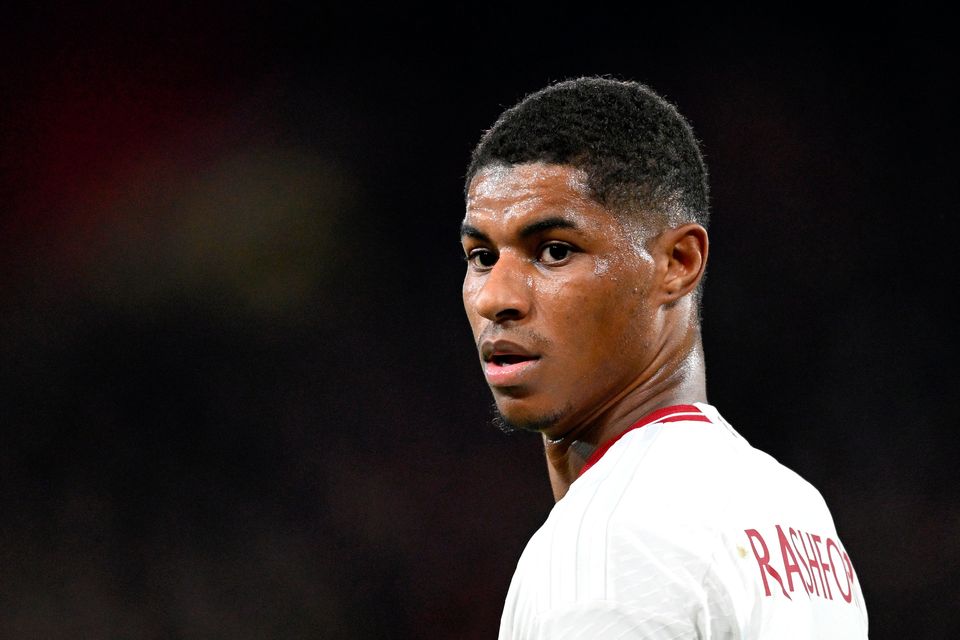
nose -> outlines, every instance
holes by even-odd
[[[503,251],[492,269],[486,274],[482,284],[473,297],[472,303],[476,313],[493,322],[503,322],[522,319],[530,312],[530,287],[526,285],[522,259]]]

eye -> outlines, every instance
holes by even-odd
[[[490,269],[497,261],[497,255],[493,252],[487,249],[473,249],[465,258],[474,268],[481,269]]]
[[[568,260],[573,252],[573,247],[565,243],[553,242],[542,247],[538,258],[541,263],[552,265],[563,263]]]

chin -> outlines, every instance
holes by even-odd
[[[543,432],[557,425],[569,412],[569,406],[551,410],[543,410],[537,411],[527,407],[518,407],[519,402],[508,400],[497,400],[493,405],[494,415],[494,424],[506,432],[524,431]]]

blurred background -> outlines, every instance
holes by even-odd
[[[875,639],[956,636],[960,569],[957,415],[956,217],[955,38],[943,18],[863,9],[855,18],[821,15],[698,14],[678,6],[630,15],[452,4],[443,9],[335,7],[280,1],[268,4],[34,6],[6,11],[0,44],[0,638],[494,638],[509,579],[521,550],[553,504],[537,436],[497,432],[460,300],[462,180],[471,147],[504,108],[551,81],[595,73],[644,81],[678,105],[703,142],[713,189],[712,250],[703,317],[710,400],[753,443],[799,472],[823,492],[860,576]]]

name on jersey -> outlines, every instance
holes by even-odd
[[[745,533],[758,566],[766,597],[772,595],[771,587],[778,588],[789,600],[798,591],[803,592],[810,597],[816,596],[830,600],[841,598],[848,603],[852,602],[855,580],[853,567],[848,555],[835,540],[789,527],[785,529],[777,523],[775,542],[769,534],[770,543],[755,529],[746,529]],[[745,555],[745,550],[741,550],[741,555]]]

